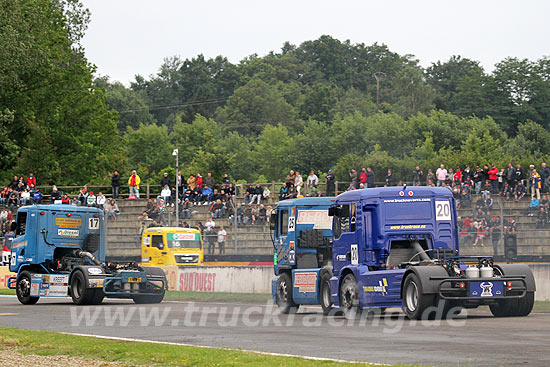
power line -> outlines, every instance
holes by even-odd
[[[157,106],[146,107],[121,111],[117,111],[119,114],[136,112],[147,111],[159,110],[175,108],[192,106],[210,104],[215,104],[226,101],[230,98],[228,97],[222,98],[209,100],[199,101],[188,102],[184,103],[171,105]]]

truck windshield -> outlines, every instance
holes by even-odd
[[[200,249],[201,247],[200,234],[196,233],[167,233],[167,242],[168,248],[185,248]]]
[[[428,198],[404,198],[402,199],[396,199],[384,200],[385,205],[384,209],[385,219],[388,220],[430,220],[433,216],[433,212],[431,200]]]

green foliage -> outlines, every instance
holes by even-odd
[[[129,170],[136,169],[142,181],[150,183],[158,183],[151,180],[157,176],[164,167],[175,165],[175,160],[172,156],[173,147],[169,140],[167,127],[158,125],[153,123],[148,125],[140,124],[139,128],[135,130],[129,127],[125,135]]]
[[[257,170],[270,180],[280,180],[283,175],[287,171],[291,161],[294,147],[293,139],[289,136],[288,131],[282,124],[275,126],[267,125],[259,136],[255,145],[252,157]]]
[[[77,184],[92,182],[103,182],[112,168],[124,165],[123,144],[119,138],[116,123],[116,113],[109,112],[102,92],[94,88],[92,81],[93,68],[84,57],[79,42],[87,26],[89,14],[78,0],[39,0],[31,2],[19,0],[1,0],[0,5],[0,95],[0,105],[3,112],[0,121],[0,140],[4,140],[1,148],[7,150],[0,160],[0,172],[35,173],[40,183]]]
[[[229,99],[225,107],[219,110],[218,117],[221,121],[231,124],[237,124],[242,125],[249,131],[259,131],[257,124],[287,122],[293,120],[295,113],[293,107],[287,103],[283,96],[277,88],[268,84],[260,79],[253,79],[243,86],[236,89],[234,93]]]

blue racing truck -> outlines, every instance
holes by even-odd
[[[529,266],[518,264],[494,264],[491,256],[459,256],[457,221],[454,198],[448,188],[404,187],[374,188],[348,191],[335,198],[304,198],[281,201],[272,216],[271,225],[273,234],[275,278],[272,287],[274,301],[283,313],[295,312],[299,306],[320,304],[324,313],[341,312],[350,318],[362,309],[384,309],[390,307],[401,307],[409,319],[452,317],[462,309],[488,305],[494,316],[527,316],[534,306],[535,281]]]
[[[72,297],[73,303],[80,305],[89,304],[100,304],[105,297],[133,299],[134,303],[160,303],[163,299],[167,283],[164,271],[160,268],[139,266],[134,263],[117,264],[105,262],[106,246],[104,216],[103,211],[97,208],[68,205],[34,205],[20,208],[12,228],[15,232],[10,255],[10,271],[18,273],[16,277],[9,278],[8,287],[16,290],[17,297],[22,304],[34,304],[42,297]]]

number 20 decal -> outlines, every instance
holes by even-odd
[[[446,220],[451,220],[451,209],[449,201],[436,201],[435,203],[436,215],[436,219],[437,221]]]

